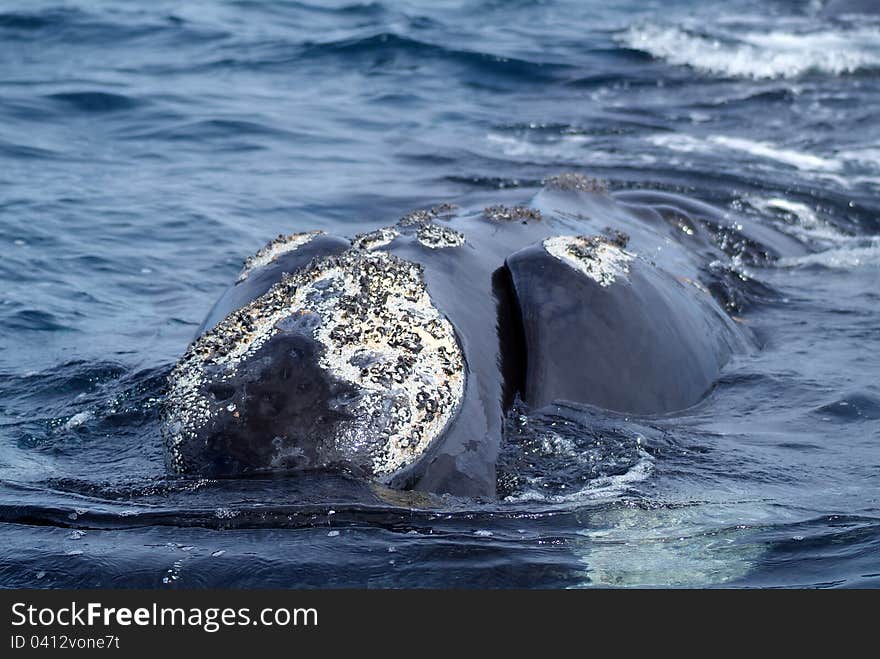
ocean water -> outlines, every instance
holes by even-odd
[[[589,587],[594,586],[879,587],[880,575],[880,16],[839,14],[820,1],[601,2],[597,1],[382,2],[6,0],[0,4],[0,565],[0,585],[7,587]],[[573,170],[607,180],[613,196],[634,189],[657,189],[711,205],[734,225],[740,216],[790,235],[798,249],[763,260],[733,249],[723,267],[755,295],[734,311],[753,330],[760,348],[735,358],[706,400],[679,415],[641,419],[585,410],[523,411],[528,422],[510,460],[518,466],[517,485],[495,502],[379,496],[341,477],[312,476],[216,481],[175,479],[166,475],[157,418],[167,375],[214,301],[235,277],[243,259],[278,233],[320,229],[348,235],[387,224],[411,209],[446,202],[467,204],[527,202],[547,176]]]

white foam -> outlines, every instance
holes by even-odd
[[[744,152],[757,157],[789,165],[803,171],[826,172],[836,172],[842,170],[843,164],[840,160],[820,156],[802,151],[781,147],[768,142],[758,141],[737,137],[721,135],[712,135],[702,138],[686,135],[652,135],[648,139],[652,144],[675,151],[689,153],[714,153],[721,149]]]
[[[575,161],[583,161],[585,154],[584,145],[591,141],[589,137],[582,135],[558,135],[540,142],[528,140],[513,136],[494,133],[489,133],[485,138],[492,148],[500,150],[504,155],[515,158],[536,158]]]
[[[798,219],[803,227],[809,229],[814,229],[825,224],[820,221],[816,212],[805,204],[781,198],[759,199],[761,198],[749,198],[747,202],[758,210],[765,211],[769,209],[779,210]]]
[[[805,204],[782,198],[768,198],[748,197],[743,200],[749,205],[764,214],[782,213],[791,223],[778,226],[780,229],[799,238],[822,243],[830,247],[852,242],[854,238],[843,233],[819,217],[818,212]]]
[[[646,451],[639,449],[639,459],[625,472],[617,475],[600,477],[592,480],[585,486],[563,495],[549,495],[537,487],[526,490],[518,494],[506,497],[504,501],[513,502],[521,502],[536,501],[550,503],[575,503],[579,502],[616,499],[627,491],[632,485],[647,480],[654,471],[654,460]]]
[[[489,151],[494,154],[499,152],[508,158],[519,160],[553,163],[567,163],[578,165],[589,163],[594,166],[601,164],[611,166],[623,163],[631,165],[635,162],[647,165],[656,164],[656,157],[648,153],[615,153],[597,148],[594,139],[586,135],[568,134],[554,136],[550,138],[530,139],[528,134],[518,136],[495,133],[488,133],[485,138]]]
[[[710,142],[732,150],[742,151],[760,157],[790,165],[800,170],[813,171],[839,171],[842,167],[842,163],[838,160],[825,158],[804,152],[790,149],[781,148],[769,143],[750,140],[736,137],[718,136],[711,136]]]
[[[839,151],[836,155],[843,160],[865,167],[866,166],[876,170],[880,170],[880,147],[869,146],[864,148]]]
[[[64,430],[72,430],[80,426],[93,418],[94,414],[90,411],[84,411],[74,414],[64,425]]]
[[[831,249],[822,252],[795,257],[782,258],[776,263],[781,267],[794,267],[810,265],[817,265],[832,269],[850,270],[860,268],[873,268],[880,267],[880,236],[876,236],[860,241],[859,246],[850,246]]]
[[[808,72],[818,72],[837,75],[880,67],[880,29],[873,27],[826,29],[807,31],[732,31],[730,35],[709,36],[680,27],[647,24],[628,28],[617,37],[624,46],[642,51],[674,65],[688,66],[701,71],[722,76],[763,79],[796,77]]]

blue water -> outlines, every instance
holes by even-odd
[[[829,16],[822,1],[599,2],[579,1],[305,3],[276,0],[149,2],[6,0],[0,6],[0,554],[0,584],[7,587],[404,586],[552,587],[615,586],[880,586],[880,16]],[[323,229],[346,236],[389,223],[411,209],[447,201],[462,204],[526,202],[548,175],[574,170],[607,180],[613,195],[629,188],[659,188],[711,204],[730,217],[747,216],[796,238],[800,252],[760,263],[733,255],[727,267],[772,292],[739,313],[762,347],[731,362],[710,397],[688,412],[661,420],[591,416],[585,429],[537,414],[522,447],[530,457],[520,487],[495,503],[365,500],[332,479],[177,480],[166,476],[157,416],[167,374],[214,301],[236,276],[242,260],[277,233]]]

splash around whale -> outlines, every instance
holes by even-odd
[[[751,258],[774,258],[797,249],[790,240],[693,200],[657,191],[608,192],[600,183],[579,174],[552,177],[528,205],[462,209],[447,204],[411,213],[392,225],[348,239],[314,232],[280,236],[248,260],[239,277],[210,311],[192,344],[170,374],[162,421],[168,466],[176,474],[221,477],[281,472],[339,471],[392,487],[472,497],[495,497],[499,453],[509,434],[506,420],[519,403],[536,410],[562,401],[632,415],[671,415],[701,402],[731,357],[753,346],[749,332],[730,314],[748,301],[748,281],[716,266],[731,245]]]

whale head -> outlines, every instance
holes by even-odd
[[[172,472],[204,476],[233,476],[251,473],[335,469],[382,480],[416,463],[451,421],[464,393],[464,358],[451,325],[433,305],[425,287],[420,266],[383,252],[352,251],[319,259],[277,283],[268,292],[235,311],[195,341],[171,373],[163,418],[167,460]]]

